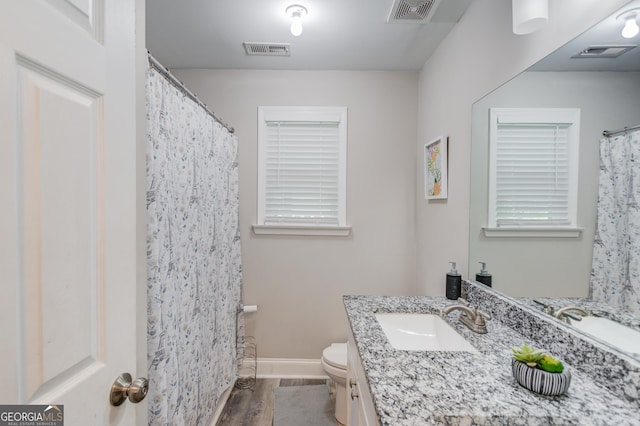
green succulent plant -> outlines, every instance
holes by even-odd
[[[553,373],[561,373],[564,369],[562,362],[556,358],[550,355],[545,355],[538,363],[538,367],[545,371]]]
[[[516,360],[526,363],[530,367],[534,368],[536,367],[548,372],[555,373],[561,373],[564,369],[562,362],[556,358],[550,355],[543,349],[538,349],[530,346],[525,343],[520,347],[516,348],[512,348],[513,355]]]
[[[516,360],[520,361],[525,363],[531,367],[536,367],[541,359],[542,360],[547,354],[546,351],[542,349],[538,349],[531,347],[525,343],[519,348],[512,348],[513,355]]]

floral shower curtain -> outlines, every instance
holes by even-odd
[[[149,68],[147,75],[147,211],[148,331],[149,425],[202,425],[210,419],[222,393],[236,381],[238,341],[242,341],[243,324],[239,308],[241,301],[241,267],[238,216],[238,177],[236,157],[237,139],[209,115],[205,110],[175,87],[155,69]]]
[[[605,302],[612,306],[630,313],[640,314],[640,203],[640,130],[601,139],[600,144],[600,174],[597,218],[591,279],[592,299]]]

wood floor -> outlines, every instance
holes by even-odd
[[[321,379],[257,379],[252,388],[244,389],[234,388],[216,425],[217,426],[272,426],[274,407],[274,389],[279,386],[296,386],[326,384],[328,381]]]

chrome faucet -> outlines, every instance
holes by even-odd
[[[458,301],[462,304],[448,306],[442,309],[442,314],[446,315],[455,310],[460,310],[459,321],[473,331],[480,334],[486,334],[487,332],[486,324],[485,320],[490,320],[492,316],[478,309],[477,305],[472,308],[469,307],[467,301],[459,297]]]
[[[581,321],[582,318],[570,314],[570,312],[576,312],[583,316],[587,316],[590,314],[585,310],[576,306],[568,306],[558,310],[555,315],[559,320],[565,320],[569,324],[571,324],[569,317],[570,318],[577,321]]]

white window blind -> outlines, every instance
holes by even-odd
[[[265,224],[276,223],[306,223],[339,225],[339,122],[300,122],[272,121],[266,123],[267,133],[266,162]]]
[[[259,168],[258,225],[291,226],[339,227],[346,225],[346,108],[340,107],[259,107]]]
[[[490,168],[490,196],[489,213],[490,227],[525,228],[544,227],[576,227],[577,181],[577,124],[579,120],[579,111],[572,109],[492,109],[491,161]]]

